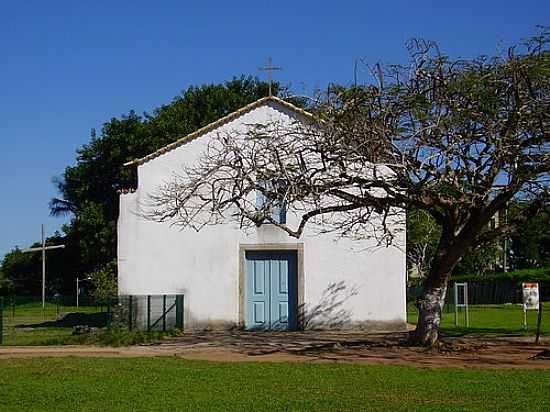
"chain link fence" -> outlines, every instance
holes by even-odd
[[[491,282],[475,281],[473,282],[455,282],[451,282],[447,290],[446,300],[442,313],[441,327],[443,332],[450,334],[480,333],[510,335],[534,335],[536,332],[539,313],[538,309],[524,310],[522,285],[511,282]],[[540,297],[542,301],[541,324],[541,335],[550,335],[550,284],[546,282],[539,283]],[[418,314],[415,304],[417,298],[422,292],[422,286],[416,285],[407,287],[407,318],[409,324],[417,324]]]
[[[57,296],[47,299],[43,306],[41,297],[27,296],[0,296],[0,345],[34,345],[63,344],[67,338],[75,334],[88,333],[92,331],[105,330],[115,327],[133,331],[167,331],[175,329],[184,330],[184,318],[183,314],[184,300],[183,295],[134,295],[130,296],[121,296],[97,301],[89,297],[80,297],[77,304],[75,297]]]

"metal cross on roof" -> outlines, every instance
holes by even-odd
[[[269,56],[267,66],[258,68],[259,71],[264,71],[268,72],[268,83],[269,97],[273,96],[272,95],[272,72],[275,71],[280,71],[284,69],[281,67],[277,67],[272,65],[272,58],[270,57]]]

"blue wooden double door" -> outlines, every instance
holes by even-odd
[[[245,279],[246,283],[245,298],[245,328],[249,330],[295,330],[297,326],[298,287],[297,276],[297,257],[295,251],[247,251],[245,255],[246,263]]]

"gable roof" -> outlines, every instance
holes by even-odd
[[[132,160],[124,164],[124,166],[141,165],[159,156],[177,148],[233,120],[269,102],[274,102],[298,114],[311,118],[313,118],[312,114],[280,98],[273,96],[268,96],[257,100],[199,129],[169,144],[142,158]]]

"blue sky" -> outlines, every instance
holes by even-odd
[[[170,100],[182,90],[191,85],[223,81],[242,74],[259,74],[256,69],[271,55],[275,64],[285,67],[275,78],[290,85],[296,94],[307,94],[332,82],[348,83],[353,79],[354,61],[359,57],[371,62],[403,62],[406,57],[405,42],[414,36],[438,41],[444,51],[454,56],[490,54],[533,33],[536,24],[549,24],[550,1],[518,1],[346,1],[284,1],[266,0],[244,1],[100,1],[32,1],[0,0],[0,191],[0,257],[15,245],[26,246],[39,238],[41,222],[46,223],[49,235],[61,226],[63,219],[49,217],[48,202],[56,193],[50,180],[74,161],[76,149],[88,140],[91,128],[100,128],[103,122],[134,109],[138,112],[148,111]]]

